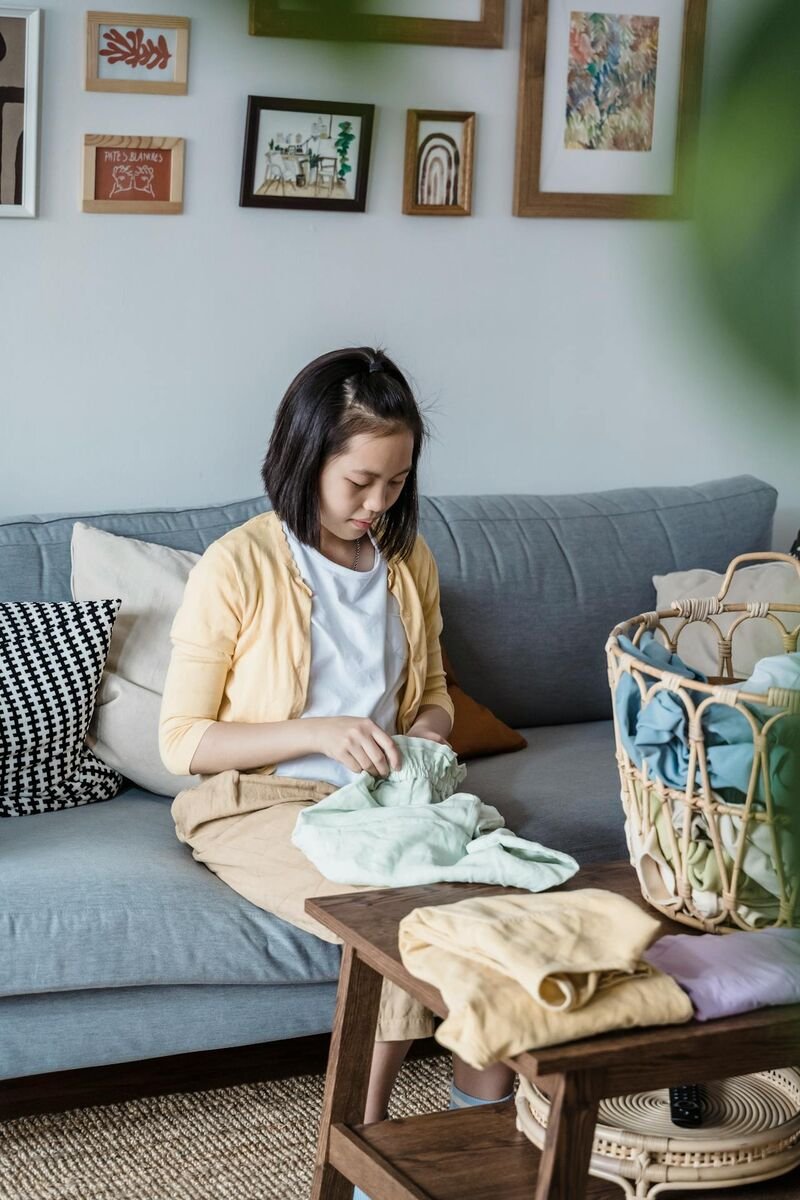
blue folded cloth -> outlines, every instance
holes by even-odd
[[[687,709],[674,693],[662,688],[643,705],[641,693],[634,677],[626,671],[619,680],[615,696],[621,740],[632,762],[641,770],[646,760],[652,773],[670,787],[681,790],[687,787],[690,755]],[[754,727],[745,714],[724,704],[712,703],[701,716],[710,785],[728,803],[743,803],[750,784],[754,755]],[[782,719],[766,731],[772,800],[779,805],[787,805],[798,798],[798,760],[800,756],[800,719]],[[624,634],[617,639],[621,649],[642,663],[644,678],[648,681],[647,667],[656,667],[691,681],[708,681],[706,676],[688,666],[677,654],[673,654],[647,630],[636,647]],[[781,665],[768,658],[757,664],[753,676],[744,684],[732,685],[745,692],[766,692],[770,686],[800,688],[800,655],[780,655]],[[756,731],[770,711],[757,705],[745,705],[756,717]],[[765,795],[763,774],[759,774],[755,795],[757,803],[763,806]],[[705,694],[688,689],[694,704],[700,704]],[[702,781],[698,763],[695,782],[699,786]]]

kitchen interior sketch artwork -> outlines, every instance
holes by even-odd
[[[22,206],[24,142],[26,51],[27,28],[25,17],[6,16],[0,13],[0,204]]]
[[[356,194],[356,168],[361,121],[359,117],[348,118],[341,115],[268,110],[261,112],[256,163],[256,196],[304,196],[344,200],[353,200]]]
[[[652,150],[659,32],[659,17],[653,16],[619,15],[591,12],[572,12],[570,16],[569,55],[564,143],[567,149],[647,151]]]

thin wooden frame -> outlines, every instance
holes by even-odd
[[[381,42],[495,49],[502,48],[504,39],[505,0],[482,0],[480,18],[476,20],[443,19],[375,14],[349,14],[341,35],[333,33],[324,36],[349,41]],[[262,36],[319,39],[320,35],[318,15],[312,12],[282,10],[279,0],[250,0],[250,35]]]
[[[26,20],[26,40],[23,101],[24,109],[23,121],[21,203],[0,204],[0,217],[33,218],[37,216],[38,204],[38,164],[40,75],[42,18],[40,9],[0,7],[0,16]],[[2,111],[4,100],[0,95],[0,132],[2,129]]]
[[[174,95],[186,95],[188,87],[189,18],[147,14],[91,11],[86,13],[86,45],[85,90],[103,92]],[[126,79],[112,79],[100,78],[97,71],[100,46],[100,28],[105,25],[156,28],[176,30],[176,42],[174,80],[165,80],[136,78]]]
[[[140,137],[88,134],[84,138],[82,185],[82,211],[90,213],[177,215],[183,212],[183,189],[185,142],[183,138],[165,137]],[[168,201],[102,200],[95,199],[96,157],[98,149],[112,149],[167,150],[171,152],[170,167],[170,197]]]
[[[374,114],[374,106],[355,103],[332,103],[323,101],[256,96],[250,95],[248,101],[240,192],[240,207],[312,209],[332,211],[365,212]],[[322,114],[337,116],[356,116],[361,119],[354,199],[325,199],[303,195],[255,195],[253,186],[261,113],[270,110]]]
[[[407,112],[404,180],[403,213],[407,215],[440,216],[471,216],[475,123],[475,114],[471,112],[412,109]],[[417,199],[418,193],[418,157],[419,123],[426,120],[437,122],[459,122],[464,126],[462,156],[459,166],[461,203],[436,205],[419,203]]]
[[[693,188],[693,153],[699,120],[705,39],[707,0],[686,0],[679,93],[674,190],[669,195],[556,192],[540,192],[540,166],[549,0],[523,0],[513,215],[524,217],[687,218],[691,212]]]

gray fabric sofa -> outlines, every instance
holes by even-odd
[[[224,1047],[243,1046],[327,1031],[331,1025],[340,950],[278,920],[245,901],[198,863],[175,837],[168,799],[129,785],[111,801],[52,813],[0,820],[0,1080]],[[770,548],[776,491],[766,483],[744,476],[687,487],[657,487],[568,496],[499,495],[423,498],[421,528],[439,564],[446,647],[463,688],[527,736],[527,750],[470,762],[465,787],[499,808],[515,832],[575,855],[580,862],[626,857],[604,655],[607,633],[618,620],[653,607],[652,574],[700,566],[722,571],[736,553]],[[0,600],[70,600],[70,531],[76,518],[113,532],[196,552],[268,505],[261,499],[203,508],[20,517],[0,520]]]

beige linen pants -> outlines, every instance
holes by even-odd
[[[341,944],[341,939],[304,912],[305,899],[375,889],[371,887],[336,884],[326,879],[290,840],[299,812],[337,789],[327,782],[230,770],[204,778],[198,786],[178,793],[170,807],[178,839],[191,847],[194,859],[204,864],[236,892],[266,911],[327,941]],[[377,1041],[411,1040],[432,1035],[434,1027],[433,1014],[397,985],[384,978],[376,1036]]]

